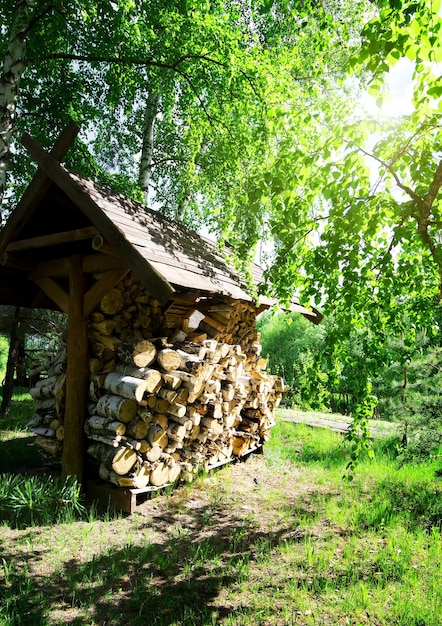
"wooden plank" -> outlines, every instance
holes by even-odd
[[[72,201],[91,221],[114,249],[117,254],[126,261],[139,277],[149,292],[155,294],[156,299],[164,304],[175,291],[171,284],[149,263],[139,253],[126,238],[123,231],[117,228],[98,203],[102,197],[93,183],[67,171],[29,135],[25,133],[22,139],[22,143],[41,168],[66,194]]]
[[[31,182],[24,193],[16,208],[10,216],[0,234],[0,251],[4,249],[11,239],[17,235],[30,218],[39,202],[52,184],[52,180],[46,173],[39,169],[35,174]],[[50,152],[51,156],[57,161],[62,160],[80,130],[78,125],[72,120],[61,133]]]
[[[104,276],[89,289],[85,295],[84,302],[84,314],[87,318],[91,314],[100,301],[106,294],[111,289],[130,271],[128,267],[108,271]]]
[[[70,259],[66,257],[64,258],[56,259],[40,263],[34,270],[28,274],[28,278],[36,282],[38,279],[60,277],[66,277],[69,275],[70,263]]]
[[[65,290],[55,281],[51,278],[47,277],[48,278],[38,278],[34,280],[34,281],[49,298],[55,302],[64,313],[69,314],[69,297]]]
[[[140,489],[119,487],[115,485],[98,480],[89,479],[86,484],[86,491],[88,498],[98,502],[101,506],[109,507],[131,514],[133,513],[152,496],[153,493],[164,490],[172,485],[169,483],[158,487],[150,486]]]
[[[156,266],[167,278],[170,283],[190,288],[197,289],[207,292],[216,292],[233,298],[251,302],[252,298],[247,292],[240,288],[237,284],[229,283],[218,278],[205,275],[203,273],[199,274],[194,273],[188,270],[177,267],[172,267],[152,261],[152,265]]]
[[[64,478],[71,475],[76,476],[79,482],[83,484],[86,453],[84,425],[87,414],[88,384],[89,380],[88,357],[88,321],[83,312],[84,305],[85,275],[82,271],[82,258],[78,255],[71,257],[69,284],[69,310],[67,352],[66,389],[66,400],[64,420],[64,435],[62,465],[62,474]]]
[[[29,261],[25,261],[21,259],[15,255],[11,255],[10,253],[5,252],[0,255],[0,265],[10,268],[25,271],[29,271],[36,265]]]
[[[92,239],[98,232],[94,226],[51,234],[10,242],[6,248],[6,252],[12,252],[35,249],[79,241],[87,239]]]
[[[164,262],[164,264],[180,268],[184,267],[202,275],[210,268],[211,274],[219,274],[223,279],[236,285],[241,285],[241,279],[222,255],[215,250],[215,242],[211,248],[208,242],[197,234],[188,241],[185,231],[177,232],[173,229],[166,237],[165,229],[169,226],[169,222],[155,223],[147,212],[141,219],[141,215],[129,215],[125,213],[118,212],[106,202],[103,207],[106,213],[124,232],[127,238],[139,251],[142,256],[150,261]]]
[[[28,274],[28,278],[35,281],[37,279],[51,277],[67,277],[69,274],[70,261],[69,256],[40,263],[34,270]],[[123,268],[128,266],[118,257],[98,254],[94,254],[83,257],[82,266],[83,272],[88,273],[102,272],[113,269]]]

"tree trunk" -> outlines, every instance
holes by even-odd
[[[15,131],[15,122],[20,79],[25,67],[26,42],[35,0],[17,0],[15,5],[14,16],[9,34],[8,45],[5,55],[2,73],[0,79],[0,205],[3,199],[6,181],[6,172],[9,161],[12,138]]]
[[[20,307],[15,307],[13,318],[11,324],[9,349],[7,363],[5,378],[3,382],[3,391],[1,409],[0,408],[1,416],[5,418],[9,413],[12,398],[14,383],[14,373],[16,368],[20,347]]]
[[[141,157],[139,175],[139,185],[144,194],[146,204],[149,204],[149,195],[154,145],[154,129],[160,98],[159,93],[153,93],[148,96],[145,113],[144,121],[142,150]]]

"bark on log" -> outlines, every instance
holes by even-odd
[[[44,436],[37,436],[35,442],[38,447],[48,454],[52,456],[57,457],[61,456],[62,448],[62,444],[57,440],[52,438],[48,438]]]
[[[137,403],[132,399],[124,398],[116,395],[106,394],[99,398],[96,407],[97,414],[106,418],[115,419],[123,423],[127,423],[133,420],[137,412]]]
[[[136,400],[137,402],[141,402],[146,391],[147,385],[145,380],[129,376],[122,375],[117,372],[112,372],[107,374],[103,383],[103,387],[114,394],[122,397],[128,399]]]
[[[162,385],[162,378],[161,374],[158,370],[147,367],[140,368],[124,363],[119,363],[116,368],[117,372],[123,375],[127,375],[132,377],[139,378],[146,381],[146,393],[156,393]]]
[[[112,421],[107,417],[100,415],[91,415],[87,421],[88,426],[92,429],[100,431],[103,430],[110,432],[116,435],[124,435],[126,431],[126,425],[120,421]]]
[[[94,444],[88,448],[89,454],[94,458],[104,463],[107,468],[120,475],[127,474],[134,466],[137,460],[137,455],[135,451],[129,448],[122,446],[118,447],[115,451],[114,449],[102,444]]]

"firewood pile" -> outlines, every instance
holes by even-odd
[[[134,275],[130,274],[105,296],[89,319],[90,379],[88,417],[85,427],[92,470],[104,480],[122,487],[159,487],[180,480],[191,481],[202,468],[208,470],[251,451],[267,440],[274,421],[274,409],[279,404],[284,388],[282,379],[266,373],[258,333],[255,328],[256,309],[250,303],[192,292],[177,294],[163,307],[148,294]],[[36,403],[36,415],[29,427],[37,434],[36,442],[44,454],[60,460],[62,451],[66,355],[64,351],[54,359],[44,380],[39,381],[30,392]]]

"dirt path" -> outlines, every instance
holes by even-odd
[[[352,422],[352,417],[336,414],[330,414],[318,412],[307,412],[290,409],[279,409],[278,414],[284,420],[293,422],[306,424],[312,427],[330,429],[345,434]],[[376,437],[385,436],[390,436],[396,434],[398,430],[398,425],[394,423],[378,420],[370,420],[369,425],[372,436]]]

